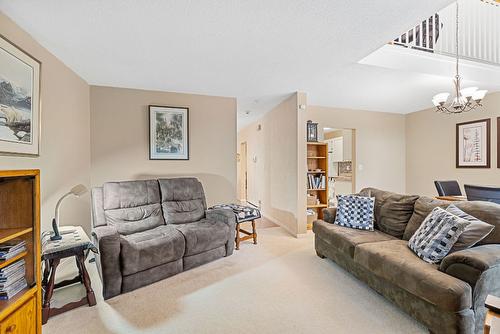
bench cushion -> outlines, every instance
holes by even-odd
[[[128,235],[124,235],[120,236],[121,251],[120,255],[121,259],[123,275],[130,275],[151,268],[183,258],[185,247],[185,243],[184,236],[176,229],[170,225],[163,225],[153,229]]]
[[[227,224],[221,221],[217,221],[206,219],[204,219],[199,221],[191,223],[175,225],[175,228],[185,237],[185,256],[195,255],[207,251],[212,250],[224,245],[228,242],[230,234],[229,227]]]
[[[402,240],[393,240],[383,242],[362,244],[357,246],[355,252],[354,261],[379,277],[397,286],[445,311],[457,312],[463,310],[471,308],[472,304],[472,290],[469,284],[442,272],[438,270],[438,266],[434,264],[426,263],[416,256],[408,247],[406,241]]]
[[[372,231],[357,230],[318,220],[314,222],[313,229],[314,233],[325,242],[331,245],[346,255],[352,258],[354,257],[354,251],[356,246],[362,244],[391,240],[395,240],[395,238],[378,230]]]

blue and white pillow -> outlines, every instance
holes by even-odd
[[[408,243],[408,247],[418,256],[425,261],[429,263],[439,263],[450,251],[470,222],[451,213],[437,206],[426,218],[419,228],[411,238]]]
[[[375,198],[350,195],[337,195],[338,203],[335,224],[346,227],[365,230],[374,231],[374,212]]]

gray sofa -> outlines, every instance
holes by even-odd
[[[200,182],[194,178],[168,179],[118,182],[108,182],[101,187],[93,188],[91,193],[92,203],[92,238],[100,253],[96,258],[103,287],[103,295],[105,299],[130,291],[219,258],[233,254],[235,235],[235,216],[231,210],[207,210],[206,202],[203,188]]]
[[[486,202],[454,202],[457,207],[483,221],[495,226],[494,230],[474,247],[448,254],[439,265],[429,264],[417,257],[407,246],[408,241],[429,213],[437,206],[445,208],[451,203],[425,197],[402,195],[369,188],[361,190],[360,195],[375,197],[375,231],[361,231],[339,226],[334,224],[336,209],[324,209],[324,220],[315,221],[313,227],[317,255],[322,258],[326,257],[331,259],[426,326],[433,333],[482,333],[486,310],[484,306],[485,297],[489,294],[500,296],[500,205]]]

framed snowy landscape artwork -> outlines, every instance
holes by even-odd
[[[490,168],[491,130],[491,119],[483,119],[485,120],[480,120],[456,124],[456,168]]]
[[[0,153],[4,154],[27,155],[31,155],[35,156],[39,155],[40,104],[40,62],[29,55],[17,47],[1,36],[0,37]]]
[[[189,109],[184,107],[175,107],[159,106],[149,105],[149,111],[150,133],[150,160],[189,160]]]

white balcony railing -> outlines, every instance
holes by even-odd
[[[393,44],[399,45],[420,50],[433,52],[437,42],[439,38],[441,26],[440,21],[440,16],[437,12],[436,14],[423,21],[418,25],[404,33],[393,41]]]
[[[459,0],[460,13],[459,22],[460,35],[459,52],[461,58],[493,64],[500,65],[500,4],[495,0]],[[452,4],[401,35],[390,44],[451,56],[455,56],[455,32],[456,18],[455,5]]]

